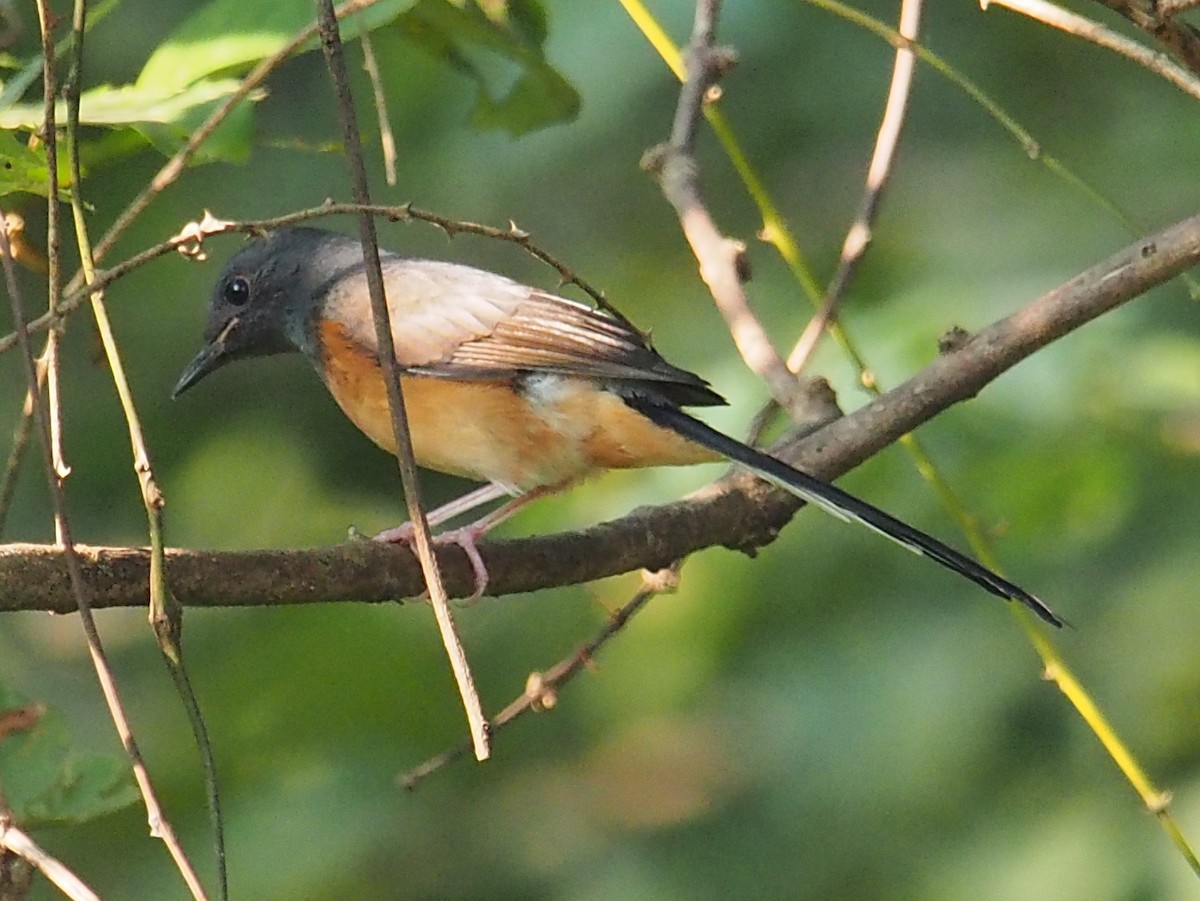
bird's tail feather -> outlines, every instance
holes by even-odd
[[[674,406],[644,395],[624,397],[626,403],[658,425],[671,430],[746,467],[764,479],[844,520],[858,522],[913,552],[930,558],[947,568],[965,577],[996,596],[1022,603],[1047,622],[1060,627],[1064,623],[1038,598],[949,546],[844,491],[722,433]]]

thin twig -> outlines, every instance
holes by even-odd
[[[205,899],[204,892],[158,801],[123,707],[93,615],[89,589],[71,537],[63,485],[54,468],[54,453],[51,443],[48,419],[42,399],[38,397],[36,365],[25,326],[23,305],[6,232],[0,228],[0,258],[10,299],[17,338],[25,364],[27,388],[37,398],[34,407],[35,423],[53,505],[58,546],[69,577],[70,589],[87,641],[88,647],[109,712],[128,756],[146,808],[152,835],[162,839],[195,899]]]
[[[512,224],[505,229],[449,218],[405,204],[400,206],[327,202],[318,206],[269,219],[236,221],[222,220],[207,213],[203,220],[186,224],[175,236],[105,270],[98,270],[95,283],[69,292],[53,313],[47,313],[27,323],[28,333],[35,334],[62,320],[89,299],[91,291],[105,288],[144,265],[167,254],[179,252],[196,259],[205,259],[202,243],[205,238],[232,232],[253,234],[330,215],[367,213],[394,221],[421,221],[435,226],[451,237],[467,233],[515,244],[556,271],[562,284],[571,284],[583,291],[600,307],[632,327],[619,311],[612,307],[603,294],[546,251],[535,245],[530,234]],[[17,346],[16,334],[0,337],[0,354]]]
[[[902,130],[916,56],[912,46],[918,38],[921,10],[921,0],[902,0],[899,27],[900,40],[897,44],[895,61],[884,113],[876,140],[857,217],[845,236],[838,266],[820,304],[788,355],[787,366],[793,373],[800,373],[815,350],[822,335],[836,327],[836,314],[872,238],[874,225],[890,175],[895,153]],[[779,409],[779,405],[772,398],[754,417],[746,439],[751,444],[757,443]]]
[[[1170,811],[1171,793],[1157,787],[1115,731],[1105,715],[1066,663],[1056,648],[1035,628],[1029,628],[1029,621],[1022,616],[1022,621],[1044,663],[1044,678],[1053,683],[1074,707],[1139,796],[1147,810],[1155,816],[1164,831],[1196,876],[1200,876],[1200,860]]]
[[[46,149],[48,170],[47,227],[48,258],[41,258],[24,238],[24,218],[12,211],[4,212],[2,218],[16,260],[47,275],[48,312],[52,311],[58,302],[61,293],[59,254],[57,145],[55,117],[56,81],[52,71],[44,78],[45,130],[51,137],[43,143]],[[61,423],[58,384],[58,351],[60,334],[58,328],[50,328],[42,355],[37,359],[38,391],[47,390],[51,414],[52,444],[56,452],[55,467],[61,478],[67,477],[67,469],[62,457]],[[0,483],[0,535],[4,529],[14,496],[21,463],[32,433],[33,396],[27,391],[18,415],[10,451]],[[53,39],[49,29],[42,28],[43,67],[54,51]]]
[[[40,396],[37,364],[33,359],[7,228],[0,228],[0,249],[16,332],[25,364],[27,388],[31,401],[53,504],[56,545],[62,549],[76,605],[99,682],[112,719],[128,755],[146,807],[152,833],[162,839],[194,897],[204,899],[203,890],[158,803],[126,715],[92,614],[88,588],[70,534],[63,482],[68,473],[62,455],[56,395],[56,359],[53,329],[47,351],[47,396]],[[58,255],[60,241],[57,212],[57,134],[53,105],[56,95],[52,33],[54,18],[43,0],[38,0],[39,21],[42,27],[44,95],[47,107],[44,139],[49,167],[49,221],[51,226],[48,268],[49,296],[52,307],[58,296],[59,274]],[[83,0],[77,0],[73,36],[76,43],[74,89],[76,115],[78,111],[79,61],[81,57]],[[77,197],[78,181],[77,174],[72,196]]]
[[[53,14],[40,0],[37,4],[42,47],[44,122],[42,137],[47,161],[47,222],[48,238],[47,261],[47,301],[49,310],[53,310],[59,300],[61,289],[60,259],[61,241],[58,200],[59,193],[56,109],[57,87],[55,68],[56,51],[53,35]],[[37,385],[26,393],[31,416],[37,392],[45,390],[54,471],[58,479],[65,479],[70,472],[63,455],[62,425],[59,383],[59,349],[61,333],[59,328],[53,327],[48,330],[45,346],[39,360]],[[15,443],[12,456],[14,465],[19,463],[20,450]],[[7,215],[5,229],[12,247],[11,232],[7,229]],[[56,532],[56,540],[61,543],[63,537]]]
[[[722,235],[703,202],[699,181],[699,167],[694,156],[696,129],[706,98],[721,75],[734,62],[732,52],[714,46],[716,22],[720,7],[720,0],[697,0],[692,39],[686,55],[687,76],[682,85],[669,143],[651,150],[643,160],[643,166],[657,175],[664,196],[675,209],[685,236],[699,264],[700,274],[728,325],[733,340],[748,367],[763,379],[772,395],[783,407],[791,409],[796,395],[796,381],[750,308],[743,287],[745,246]]]
[[[1110,202],[1040,147],[1037,141],[975,84],[964,77],[939,57],[919,45],[912,45],[918,57],[963,90],[1017,140],[1029,155],[1078,189],[1136,233],[1143,231]],[[816,301],[815,284],[787,227],[737,143],[731,130],[714,109],[707,111],[715,131],[761,212],[764,223],[761,236],[775,245],[806,293]],[[683,80],[678,52],[639,0],[620,0],[671,69]],[[807,0],[813,4],[847,20],[897,46],[903,43],[902,37],[870,15],[836,0]],[[1160,817],[1165,832],[1187,860],[1191,863],[1197,859],[1168,813]],[[838,329],[833,333],[864,377],[868,374],[864,361],[844,331]],[[958,503],[951,511],[974,545],[979,548],[978,528]],[[929,472],[928,458],[910,435],[902,439],[923,473]],[[1088,721],[1089,725],[1105,745],[1121,743],[1115,734],[1103,731],[1103,725]],[[1080,685],[1071,696],[1077,707],[1090,700]],[[1051,658],[1042,652],[1042,645],[1049,645],[1049,640],[1038,632],[1039,651],[1050,669]],[[1119,758],[1113,756],[1128,780],[1136,784],[1135,776],[1126,771]],[[948,490],[939,475],[935,486],[944,497]],[[1196,294],[1195,281],[1184,272],[1184,279]],[[989,557],[981,554],[982,561],[987,565]]]
[[[150,546],[149,594],[148,616],[165,663],[188,716],[201,759],[213,835],[214,853],[218,878],[218,898],[228,898],[226,856],[214,757],[200,709],[185,672],[181,642],[182,611],[170,596],[165,573],[163,507],[165,502],[155,476],[136,407],[101,291],[94,289],[96,274],[81,192],[82,177],[78,143],[80,98],[86,30],[86,0],[76,0],[73,18],[73,48],[71,74],[67,87],[67,123],[68,153],[72,182],[71,204],[84,282],[89,287],[93,316],[126,423],[131,446],[133,465],[147,517]]]
[[[1169,59],[1165,54],[1151,50],[1137,42],[1118,34],[1105,26],[1044,0],[980,0],[981,8],[985,10],[992,4],[1004,7],[1125,56],[1160,76],[1191,97],[1200,100],[1200,78]]]
[[[41,25],[43,72],[44,131],[51,136],[44,143],[47,156],[47,228],[49,251],[43,267],[48,281],[48,312],[53,310],[58,301],[60,290],[59,264],[57,143],[55,139],[56,79],[46,61],[54,58],[55,49],[51,30],[42,19],[44,8],[40,3],[38,7]],[[33,395],[27,391],[18,415],[10,451],[0,483],[0,534],[2,534],[14,497],[21,463],[32,433]],[[66,468],[61,455],[61,423],[57,376],[58,362],[59,330],[51,327],[41,356],[37,359],[38,393],[46,389],[51,413],[52,444],[56,452],[55,468],[62,478],[66,478]],[[1,218],[16,260],[22,260],[21,248],[28,246],[23,237],[24,219],[13,212],[5,212]],[[46,385],[48,376],[53,377],[47,390]]]
[[[63,449],[63,425],[61,401],[59,356],[61,328],[51,328],[48,333],[45,347],[39,363],[39,371],[45,372],[45,387],[53,450],[55,471],[59,478],[64,479],[70,475],[70,467],[65,461]]]
[[[21,462],[30,437],[32,433],[33,395],[27,391],[17,418],[17,424],[14,430],[12,444],[0,482],[0,536],[2,536],[14,497]],[[45,354],[37,360],[38,392],[43,389],[46,368]]]
[[[397,181],[396,164],[396,143],[388,112],[381,74],[374,54],[372,42],[368,31],[364,30],[359,39],[363,51],[364,69],[371,83],[376,116],[378,124],[382,156],[386,183],[390,186],[395,186]]]
[[[737,141],[733,130],[718,105],[706,104],[703,112],[726,155],[759,210],[762,221],[759,237],[776,248],[805,293],[816,302],[821,297],[821,289],[778,207],[774,203],[757,171]],[[683,56],[641,0],[619,0],[629,16],[681,83],[687,79]]]
[[[300,47],[317,34],[318,27],[316,21],[300,32],[275,54],[261,61],[243,80],[236,91],[232,94],[191,134],[183,147],[164,165],[143,190],[123,211],[95,247],[95,260],[100,261],[119,238],[144,210],[154,198],[178,179],[204,142],[238,105],[255,91],[278,66]],[[379,0],[348,0],[335,9],[335,15],[340,19],[373,5]],[[71,282],[73,287],[78,277]]]
[[[30,836],[13,823],[9,811],[0,811],[0,848],[7,848],[34,866],[61,891],[73,901],[99,901],[99,897],[77,876],[61,862],[41,849]]]
[[[461,640],[457,632],[436,558],[424,509],[400,380],[380,262],[374,220],[370,214],[362,212],[359,216],[360,236],[366,263],[365,270],[381,366],[385,381],[401,479],[410,519],[414,527],[414,545],[429,592],[431,603],[466,713],[477,759],[484,762],[491,755],[486,720]],[[370,199],[353,99],[350,91],[338,26],[331,0],[317,0],[321,41],[334,85],[356,203],[369,204]]]
[[[559,285],[574,285],[586,294],[602,309],[629,326],[633,327],[620,311],[611,305],[603,292],[583,279],[564,263],[534,243],[532,235],[511,221],[506,229],[448,217],[407,204],[397,205],[341,203],[328,200],[321,205],[276,217],[260,220],[226,221],[213,217],[207,222],[195,222],[187,224],[177,238],[185,235],[197,239],[230,231],[239,231],[255,234],[313,219],[333,215],[366,213],[393,221],[418,221],[438,227],[451,239],[460,234],[470,234],[514,244],[539,261],[551,267],[559,275]],[[4,340],[0,339],[0,351],[7,349]]]
[[[1175,20],[1174,16],[1185,7],[1183,3],[1174,4],[1169,0],[1097,0],[1102,4],[1123,16],[1170,51],[1194,73],[1200,76],[1200,32],[1188,22]],[[1194,6],[1197,0],[1185,0]]]
[[[32,335],[59,324],[69,315],[90,299],[91,293],[108,287],[113,283],[157,258],[170,254],[195,242],[195,237],[180,235],[138,253],[123,262],[105,270],[97,270],[96,279],[92,285],[82,285],[67,293],[53,312],[47,312],[27,323],[27,332]],[[17,335],[13,332],[0,339],[0,353],[6,352],[18,346]]]
[[[617,635],[640,610],[656,595],[675,590],[678,580],[678,564],[656,572],[644,572],[642,585],[632,598],[613,613],[599,632],[588,642],[544,672],[530,673],[524,691],[501,711],[489,724],[492,735],[526,713],[549,710],[556,705],[558,692],[575,676],[592,665],[595,656],[606,643]],[[470,751],[472,744],[468,740],[429,759],[396,780],[403,788],[412,791],[425,779]]]
[[[228,881],[228,870],[224,824],[214,751],[197,697],[182,661],[181,637],[182,619],[182,607],[170,595],[171,607],[179,613],[153,624],[175,688],[182,702],[200,757],[201,771],[209,817],[217,875],[218,900],[225,901],[229,898]],[[170,646],[159,632],[176,624],[180,627],[172,637],[174,645],[179,648],[179,660],[172,659],[163,649]],[[158,578],[151,555],[147,580],[152,584]]]
[[[1157,0],[1158,9],[1161,15],[1165,17],[1170,17],[1175,16],[1194,8],[1200,6],[1200,0]]]
[[[847,233],[843,243],[838,268],[831,280],[821,307],[811,319],[789,355],[786,366],[795,373],[802,371],[828,324],[835,318],[837,309],[855,274],[872,237],[873,229],[890,176],[895,153],[902,131],[916,57],[908,42],[918,40],[921,12],[921,0],[902,0],[898,31],[905,40],[897,49],[885,110],[876,140],[857,217]]]

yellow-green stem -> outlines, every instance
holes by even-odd
[[[1084,720],[1195,873],[1200,877],[1200,861],[1168,810],[1169,794],[1158,789],[1061,657],[1056,647],[1024,608],[1010,606],[1043,664],[1045,676],[1054,682]],[[904,42],[926,63],[967,93],[1022,145],[1025,151],[1136,232],[1138,226],[1118,208],[1052,156],[1043,152],[1039,143],[980,88],[939,57],[918,44],[905,41],[897,31],[862,12],[835,0],[804,0],[852,22],[897,46]],[[760,212],[763,222],[761,236],[776,247],[806,295],[818,304],[823,294],[775,205],[720,111],[710,106],[704,111],[717,137]],[[998,573],[1000,569],[971,515],[912,434],[900,438],[924,478],[933,486],[942,503],[961,528],[980,561]],[[679,80],[686,77],[681,53],[640,0],[620,0],[624,9]],[[863,386],[874,395],[882,393],[875,377],[839,323],[831,323],[830,331],[854,363]]]

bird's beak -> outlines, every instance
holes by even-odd
[[[188,365],[182,373],[171,395],[173,400],[207,375],[221,367],[226,360],[224,356],[224,342],[218,338],[203,348]]]
[[[221,367],[231,359],[227,352],[227,342],[230,335],[239,326],[240,317],[234,316],[229,319],[215,336],[196,356],[183,371],[171,395],[174,399],[212,372]]]

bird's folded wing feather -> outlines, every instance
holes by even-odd
[[[702,378],[665,362],[641,335],[630,326],[584,304],[546,293],[494,274],[457,264],[390,257],[384,258],[384,274],[397,361],[410,372],[437,377],[468,379],[510,378],[519,373],[539,372],[609,381],[627,385],[648,384],[668,388],[667,395],[680,394],[678,403],[703,405],[724,403]],[[374,352],[377,346],[372,321],[343,314],[349,336]],[[348,280],[330,300],[333,308],[354,303],[352,292],[365,291],[365,280]]]

